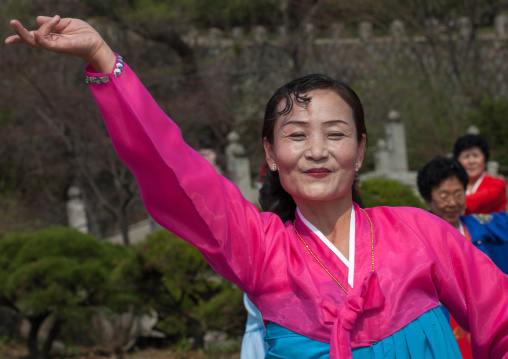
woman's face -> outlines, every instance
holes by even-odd
[[[482,174],[485,170],[486,166],[485,156],[479,147],[472,147],[461,152],[458,157],[458,160],[462,165],[468,174],[469,182],[473,182],[477,180]]]
[[[309,201],[331,201],[341,198],[351,192],[356,166],[361,167],[364,156],[365,134],[358,144],[356,127],[351,108],[341,97],[331,90],[315,90],[306,95],[312,97],[306,108],[298,106],[296,101],[291,113],[277,119],[274,128],[274,139],[273,146],[264,138],[264,145],[267,161],[270,168],[276,164],[282,186],[294,199],[298,207]]]
[[[458,222],[459,218],[465,211],[465,190],[463,185],[455,175],[444,180],[436,187],[431,190],[431,201],[426,201],[432,213],[442,218],[454,226],[458,228]]]

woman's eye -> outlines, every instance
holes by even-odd
[[[343,133],[337,132],[333,132],[329,134],[329,137],[336,138],[340,138],[344,136]]]
[[[294,133],[290,134],[291,139],[292,138],[299,139],[303,139],[305,136],[305,134],[301,133]]]

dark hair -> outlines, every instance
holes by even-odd
[[[316,90],[332,90],[338,95],[348,104],[352,111],[356,129],[358,143],[362,140],[364,134],[367,134],[364,118],[364,114],[363,107],[359,98],[355,92],[346,84],[321,74],[313,74],[293,80],[276,90],[268,102],[266,107],[262,132],[262,138],[266,138],[269,143],[273,145],[274,139],[274,129],[276,121],[279,117],[290,114],[296,101],[296,106],[306,107],[312,99],[309,93]],[[281,184],[278,172],[268,170],[264,178],[263,185],[260,191],[259,201],[263,210],[274,212],[284,221],[295,219],[296,204],[290,194],[285,191]],[[359,179],[355,176],[354,182],[352,187],[353,201],[363,207],[359,191]],[[279,105],[284,101],[284,108],[278,112]]]
[[[479,134],[468,134],[458,138],[454,146],[453,155],[457,159],[462,151],[470,149],[474,147],[479,147],[483,154],[487,163],[489,156],[489,150],[487,142],[483,136]]]
[[[433,188],[437,187],[445,180],[451,177],[456,177],[462,184],[465,191],[468,183],[468,177],[466,171],[458,161],[454,158],[446,158],[437,156],[425,165],[418,171],[417,180],[418,189],[422,197],[427,201],[431,201],[431,193]]]

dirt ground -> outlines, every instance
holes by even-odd
[[[131,353],[127,353],[122,356],[117,354],[98,349],[91,349],[87,354],[71,354],[54,357],[60,359],[240,359],[240,353],[227,353],[215,351],[205,353],[197,351],[190,351],[180,352],[176,350],[166,349],[146,349]],[[22,359],[26,357],[28,353],[26,347],[21,344],[13,343],[0,345],[0,359]]]

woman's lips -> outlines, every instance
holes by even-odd
[[[306,170],[304,173],[314,178],[324,178],[328,176],[331,172],[329,169],[325,168],[311,168],[313,169]]]
[[[452,211],[454,212],[447,212],[444,214],[448,217],[460,217],[460,212],[456,211]]]

